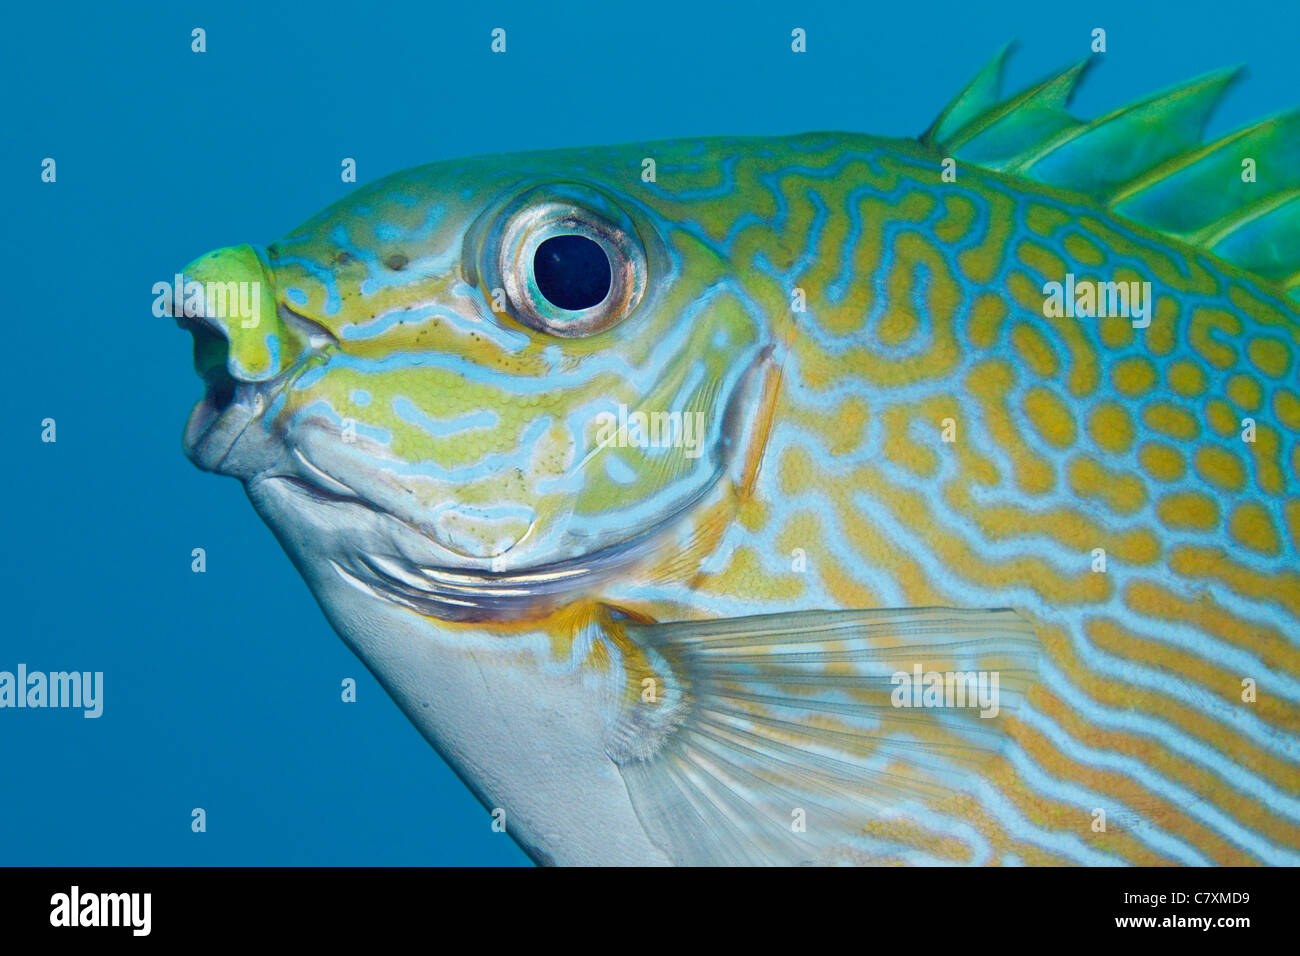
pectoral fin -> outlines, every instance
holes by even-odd
[[[1012,610],[919,609],[803,612],[697,622],[661,623],[612,622],[619,638],[643,650],[649,671],[612,733],[608,752],[619,766],[638,815],[651,839],[680,864],[789,864],[824,859],[830,849],[851,844],[869,822],[915,801],[934,801],[970,783],[972,770],[998,753],[1006,741],[1006,719],[1036,677],[1039,644],[1028,623]]]

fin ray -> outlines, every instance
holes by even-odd
[[[1027,622],[1012,610],[921,609],[799,612],[723,620],[651,623],[611,614],[605,619],[650,658],[660,661],[665,693],[657,702],[632,701],[611,733],[611,752],[647,832],[674,862],[800,863],[822,858],[848,844],[871,842],[864,832],[873,817],[902,812],[908,805],[936,802],[970,784],[972,771],[1000,753],[1007,744],[1006,717],[1020,702],[1037,671],[1038,642]],[[899,686],[924,673],[937,697],[928,708],[899,698]],[[992,696],[977,692],[977,681],[996,671]],[[793,817],[806,813],[806,830],[791,826]],[[956,691],[960,682],[972,696],[968,700]]]

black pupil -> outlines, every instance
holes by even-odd
[[[612,273],[608,257],[600,244],[587,237],[579,235],[562,235],[547,239],[538,246],[534,259],[534,276],[539,291],[553,305],[563,310],[574,311],[590,308],[597,305],[605,299],[611,287]]]

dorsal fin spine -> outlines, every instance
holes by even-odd
[[[1300,188],[1294,188],[1280,192],[1267,195],[1258,200],[1211,224],[1204,229],[1191,235],[1188,239],[1192,244],[1212,250],[1230,236],[1254,222],[1267,216],[1276,210],[1300,198]]]
[[[1010,42],[1003,46],[962,91],[943,111],[921,138],[926,142],[937,142],[946,141],[952,132],[960,129],[977,116],[985,112],[997,103],[1000,93],[1005,63],[1015,43]]]
[[[983,134],[995,128],[997,124],[1027,108],[1062,108],[1068,103],[1085,71],[1093,61],[1088,57],[987,111],[965,125],[943,144],[951,153],[971,142]]]
[[[1085,72],[1098,58],[1091,56],[1021,92],[998,101],[995,92],[1009,46],[989,62],[920,139],[941,156],[952,156],[970,164],[1080,194],[1116,215],[1203,250],[1250,272],[1300,302],[1300,110],[1288,111],[1203,144],[1205,125],[1231,84],[1243,73],[1240,67],[1217,70],[1143,98],[1089,122],[1080,121],[1065,109]],[[1258,180],[1244,172],[1258,168]]]

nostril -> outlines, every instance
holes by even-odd
[[[216,331],[202,320],[185,323],[193,338],[193,362],[196,373],[202,378],[207,380],[215,375],[225,375],[229,356],[229,343],[225,336]]]
[[[225,336],[201,319],[188,321],[184,324],[193,336],[193,360],[195,370],[205,384],[205,402],[216,415],[226,410],[234,402],[237,383],[228,371],[229,341]]]
[[[227,377],[221,381],[209,381],[208,386],[208,392],[207,399],[209,404],[215,412],[219,414],[225,411],[231,405],[234,400],[236,388],[234,380]]]
[[[241,381],[232,375],[228,368],[229,342],[224,334],[200,317],[184,319],[181,323],[193,337],[194,366],[204,385],[203,395],[193,408],[187,421],[183,441],[184,446],[193,459],[205,468],[216,468],[238,431],[239,419],[231,420],[232,410],[239,407]],[[217,445],[221,445],[220,456],[213,451]],[[230,428],[236,428],[235,433],[228,433]]]

